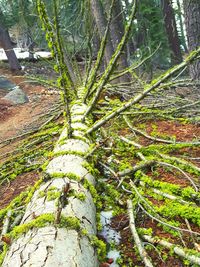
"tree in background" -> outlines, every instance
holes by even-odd
[[[177,7],[176,5],[174,8],[174,9],[176,16],[176,20],[178,24],[177,26],[179,38],[182,46],[183,46],[184,50],[184,52],[188,53],[188,48],[186,42],[186,38],[184,28],[183,15],[184,17],[183,6],[180,1],[181,0],[176,0]]]
[[[160,2],[155,0],[142,0],[138,2],[138,9],[136,17],[136,21],[134,21],[132,36],[136,36],[134,38],[135,47],[137,48],[137,52],[135,55],[137,59],[138,54],[142,57],[152,54],[158,49],[158,51],[145,63],[145,67],[142,68],[142,73],[146,72],[149,73],[148,78],[150,81],[153,76],[153,71],[157,68],[166,68],[170,66],[170,52],[168,43],[165,31],[162,11],[161,9]]]
[[[198,0],[184,0],[183,2],[184,6],[185,21],[187,36],[189,52],[190,51],[197,49],[200,45],[200,1]],[[190,65],[190,74],[191,78],[196,80],[200,78],[200,60],[197,60],[197,61]]]
[[[16,71],[16,70],[20,70],[21,68],[20,64],[13,49],[13,44],[11,40],[7,29],[4,22],[4,15],[1,9],[0,11],[0,45],[4,50],[8,59],[9,65],[10,65],[10,69]]]
[[[161,4],[163,12],[163,16],[165,24],[166,34],[167,32],[168,41],[171,52],[171,63],[173,64],[177,64],[181,62],[182,62],[182,55],[178,33],[176,23],[174,12],[172,5],[172,1],[170,0],[161,0]]]
[[[123,15],[123,10],[121,0],[115,0],[113,8],[113,12],[112,19],[110,27],[110,33],[112,44],[114,49],[116,49],[124,33],[125,19]],[[125,47],[123,52],[120,57],[118,61],[118,70],[124,69],[128,67],[129,66],[128,61],[127,52],[126,47]],[[130,75],[128,74],[120,78],[119,82],[120,81],[122,83],[126,83],[130,82]],[[105,4],[106,10],[109,10],[110,2],[110,0],[104,0]]]

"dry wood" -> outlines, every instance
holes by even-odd
[[[142,241],[141,241],[136,229],[135,222],[133,207],[132,201],[130,199],[128,200],[127,201],[128,212],[129,218],[129,223],[132,234],[137,248],[139,252],[140,256],[146,267],[153,267],[153,265],[149,258],[147,253],[142,244]]]
[[[184,249],[169,242],[158,238],[159,237],[153,237],[146,235],[142,235],[142,238],[147,241],[153,244],[158,244],[174,251],[174,253],[181,257],[182,257],[188,260],[192,263],[195,264],[200,265],[200,256],[192,255],[190,254],[192,253],[188,252]]]

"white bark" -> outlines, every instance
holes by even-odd
[[[185,258],[190,261],[190,262],[199,266],[200,266],[200,259],[199,255],[192,255],[190,252],[184,251],[184,249],[173,244],[165,240],[163,240],[146,235],[142,235],[143,239],[153,244],[158,244],[165,247],[169,249],[172,249],[174,253],[181,257]]]
[[[49,189],[53,187],[56,193],[58,191],[62,192],[63,186],[70,182],[70,189],[74,189],[76,193],[84,193],[86,198],[82,201],[72,196],[68,198],[68,204],[62,210],[62,216],[69,217],[75,217],[80,220],[82,229],[86,229],[89,235],[96,235],[96,220],[95,216],[96,210],[90,193],[78,180],[70,180],[66,175],[70,173],[87,180],[94,185],[95,181],[94,177],[82,165],[86,160],[82,157],[74,154],[75,152],[87,154],[89,151],[89,140],[84,141],[71,138],[57,144],[54,150],[55,153],[62,152],[66,152],[66,155],[60,155],[56,156],[52,159],[47,167],[46,172],[53,176],[54,173],[66,174],[65,178],[53,178],[40,186],[40,188],[35,192],[31,201],[28,205],[23,218],[21,224],[25,224],[43,214],[49,213],[56,214],[58,209],[56,203],[56,199],[52,200],[48,200],[46,195]],[[85,267],[94,267],[98,266],[97,256],[94,248],[90,243],[88,237],[82,236],[79,232],[72,229],[60,228],[57,225],[49,225],[42,228],[33,228],[12,242],[11,246],[3,262],[3,267],[50,267],[54,266]],[[86,124],[74,122],[71,127],[78,130],[74,131],[74,136],[84,136],[84,132],[88,129]],[[72,110],[72,120],[82,119],[80,113],[86,109],[86,105],[76,105]],[[60,141],[68,136],[65,128],[61,134]]]

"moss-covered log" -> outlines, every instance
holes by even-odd
[[[95,182],[94,178],[84,166],[86,162],[84,156],[89,152],[90,146],[89,140],[82,138],[88,125],[77,122],[71,124],[74,131],[72,138],[68,139],[66,129],[64,129],[58,142],[54,150],[54,156],[47,166],[44,177],[44,181],[34,194],[32,199],[27,208],[20,225],[14,228],[10,235],[11,241],[11,245],[2,265],[3,267],[14,266],[33,266],[37,267],[48,266],[71,266],[93,267],[98,266],[96,252],[90,241],[92,236],[96,234],[95,209],[92,196],[89,191],[84,185],[86,180],[93,186]],[[71,108],[72,122],[81,119],[80,113],[84,113],[86,106],[77,104]]]

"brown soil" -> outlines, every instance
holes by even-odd
[[[44,118],[41,116],[47,113],[52,108],[54,103],[58,102],[59,98],[57,92],[53,93],[50,89],[40,85],[35,85],[35,83],[31,83],[26,81],[28,79],[24,76],[13,76],[13,73],[8,70],[0,68],[0,74],[7,77],[6,78],[19,86],[27,95],[29,99],[29,102],[22,105],[14,105],[11,103],[0,98],[0,154],[1,156],[10,151],[13,151],[15,147],[17,147],[19,141],[13,142],[5,146],[3,143],[1,146],[1,142],[18,135],[22,134],[27,131],[30,131],[44,122]],[[28,187],[34,184],[34,182],[38,179],[38,175],[34,172],[30,172],[19,176],[14,180],[4,185],[0,185],[0,194],[1,198],[0,203],[0,209],[8,205],[10,201],[22,192]]]
[[[30,186],[34,185],[39,176],[38,175],[36,172],[32,172],[21,175],[20,175],[8,184],[2,185],[0,188],[0,197],[1,195],[0,204],[0,209],[1,209],[7,206],[10,202],[13,199],[22,192],[24,191]]]

